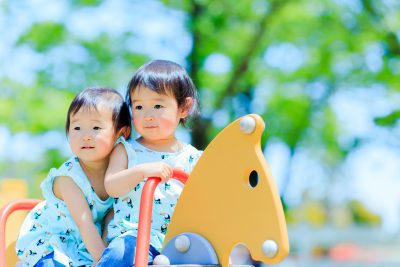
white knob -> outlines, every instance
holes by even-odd
[[[156,256],[153,261],[153,265],[170,265],[170,261],[168,257],[164,255],[160,254]]]
[[[181,235],[175,239],[175,247],[179,252],[184,253],[189,250],[190,246],[190,240],[188,236],[184,235]]]
[[[278,250],[278,246],[276,242],[272,240],[267,240],[263,242],[262,246],[262,250],[265,255],[270,258],[274,257],[276,254]]]
[[[248,134],[252,133],[255,129],[256,125],[256,122],[254,118],[250,116],[245,116],[247,117],[242,118],[240,122],[240,128],[244,133]]]

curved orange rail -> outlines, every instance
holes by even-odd
[[[10,202],[4,206],[0,209],[0,267],[6,267],[6,242],[5,238],[6,230],[6,222],[11,213],[18,210],[30,210],[43,200],[33,199],[19,199]]]
[[[150,239],[151,222],[154,192],[157,186],[161,182],[160,178],[156,177],[149,177],[144,186],[141,196],[138,229],[137,240],[135,258],[135,267],[148,267],[148,253],[150,245],[149,243]],[[173,173],[173,177],[185,184],[189,175],[183,171],[178,169],[174,169]]]

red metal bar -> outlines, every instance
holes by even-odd
[[[18,210],[30,210],[43,200],[33,199],[18,199],[13,201],[12,201],[7,204],[1,208],[0,213],[0,267],[6,267],[6,242],[5,238],[6,232],[6,222],[11,213]]]
[[[157,186],[161,182],[160,178],[156,177],[149,177],[144,186],[141,197],[138,228],[137,241],[135,255],[135,267],[148,267],[148,253],[150,245],[149,243],[150,239],[151,223],[154,192]],[[174,169],[173,173],[173,177],[185,184],[189,175],[183,171],[178,169]]]

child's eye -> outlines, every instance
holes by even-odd
[[[101,128],[97,126],[93,127],[93,130],[100,130]]]
[[[133,107],[137,110],[141,110],[142,108],[142,106],[138,105],[140,106],[137,106]]]
[[[155,105],[154,108],[156,109],[160,109],[164,106],[160,105]]]
[[[75,130],[79,131],[80,129],[80,127],[74,127],[74,131]]]

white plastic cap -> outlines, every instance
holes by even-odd
[[[179,252],[184,253],[189,250],[190,246],[190,240],[188,236],[184,235],[181,235],[175,239],[175,244],[174,242],[175,247]]]
[[[255,129],[256,125],[256,122],[254,118],[250,116],[245,116],[247,117],[242,118],[240,122],[240,128],[243,132],[247,134],[251,134]]]
[[[272,240],[267,240],[263,242],[262,246],[262,250],[265,255],[270,258],[273,258],[276,254],[278,251],[278,246],[276,242]]]
[[[164,255],[160,254],[156,256],[153,261],[153,265],[170,265],[170,261],[168,257]]]

